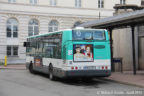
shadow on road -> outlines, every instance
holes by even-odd
[[[87,80],[79,79],[63,79],[59,81],[63,83],[64,83],[64,84],[78,86],[82,86],[90,88],[99,88],[99,85],[108,83],[104,81],[99,79],[94,78],[94,79]]]
[[[55,81],[52,82],[55,82],[62,83],[67,85],[80,86],[91,88],[99,88],[99,85],[105,84],[109,83],[108,82],[100,78],[86,79],[76,78],[72,79],[74,78],[66,79],[57,78]],[[42,76],[49,79],[49,76],[47,74],[37,73],[36,75]]]

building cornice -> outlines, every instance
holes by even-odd
[[[99,18],[99,16],[83,15],[79,15],[67,14],[58,14],[54,13],[56,14],[52,13],[46,13],[32,12],[18,11],[4,10],[0,10],[0,14],[13,14],[22,15],[35,16],[40,16],[51,17],[49,16],[54,17],[61,17],[74,18],[81,18],[94,19]],[[107,16],[101,16],[101,18],[105,18]]]
[[[72,9],[85,10],[93,10],[97,11],[95,10],[100,11],[114,11],[114,9],[110,9],[100,8],[79,8],[71,7],[57,6],[43,5],[34,5],[30,4],[16,3],[12,3],[4,2],[0,1],[1,4],[5,4],[14,5],[29,6],[40,7],[55,8],[59,8]]]

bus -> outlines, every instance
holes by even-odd
[[[109,38],[108,31],[104,29],[66,29],[68,30],[64,30],[55,32],[51,32],[46,34],[42,34],[34,36],[28,37],[26,42],[24,42],[24,46],[26,47],[26,66],[29,70],[31,73],[40,72],[44,73],[49,75],[49,79],[53,80],[56,78],[54,77],[63,78],[69,78],[80,77],[84,78],[103,77],[107,77],[111,75],[111,61],[110,42]]]

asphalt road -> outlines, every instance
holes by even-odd
[[[0,72],[0,96],[144,96],[144,88],[141,88],[133,86],[116,83],[114,82],[101,79],[94,79],[90,81],[72,80],[64,80],[60,79],[57,81],[53,81],[49,80],[48,76],[47,76],[43,74],[32,74],[27,70],[13,70],[1,69]]]

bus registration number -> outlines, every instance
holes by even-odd
[[[96,66],[84,66],[83,69],[86,70],[95,70],[96,68]]]

